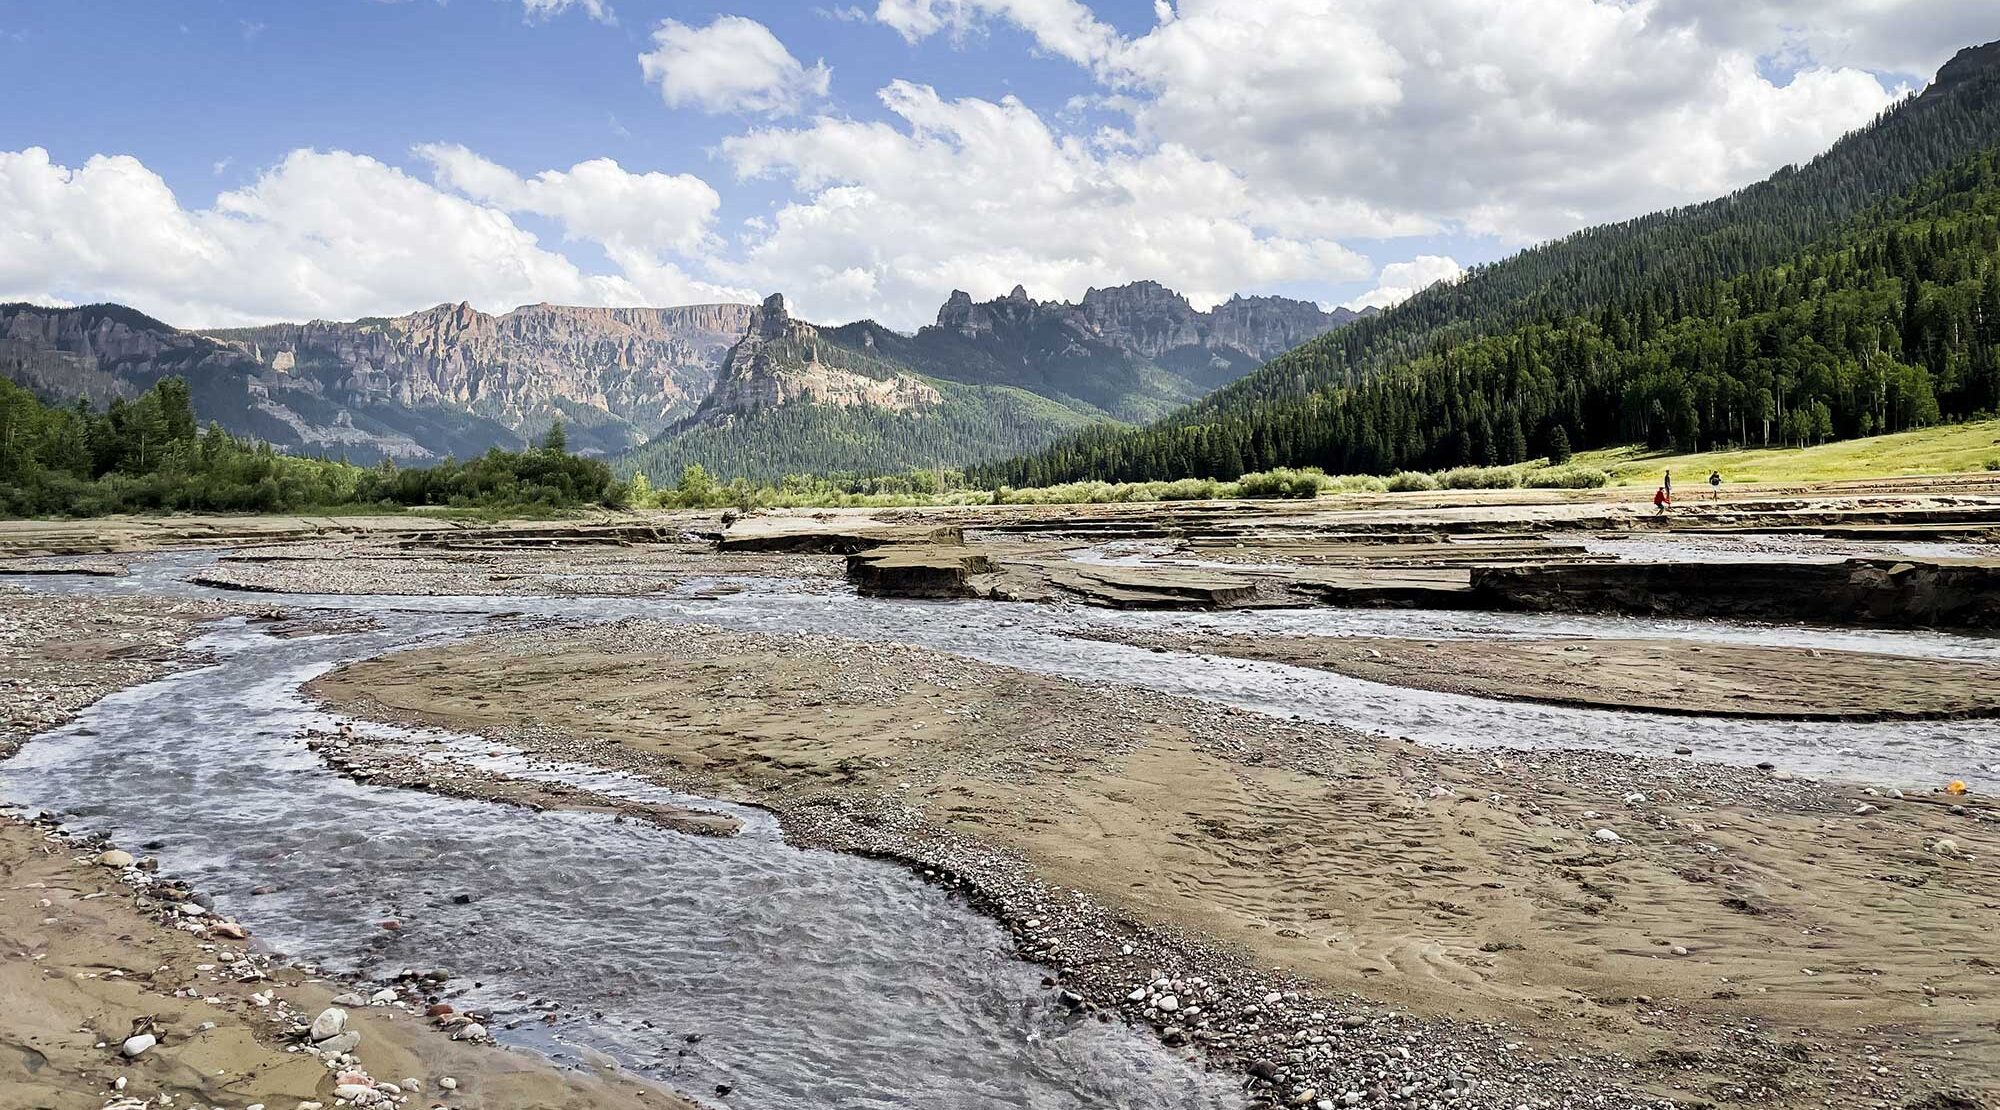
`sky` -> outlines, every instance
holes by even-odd
[[[1389,304],[1433,282],[1576,228],[1716,196],[1811,156],[1925,83],[1958,48],[2000,38],[2000,3],[1987,0],[670,0],[0,0],[0,301],[122,302],[184,327],[399,314],[458,300],[495,313],[526,303],[674,305],[786,295],[798,316],[828,323],[868,317],[907,331],[929,321],[954,288],[986,300],[1022,283],[1035,298],[1077,300],[1089,287],[1157,279],[1203,308],[1234,294],[1278,293],[1348,307]]]

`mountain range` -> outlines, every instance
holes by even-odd
[[[1033,448],[1094,421],[1142,422],[1197,399],[1282,351],[1353,319],[1356,314],[1278,297],[1238,297],[1203,313],[1160,284],[1142,283],[1088,292],[1079,304],[1033,301],[1024,290],[985,304],[955,292],[933,324],[907,336],[869,321],[822,329],[791,319],[779,297],[762,307],[722,304],[653,309],[531,305],[496,316],[449,303],[405,316],[185,332],[119,304],[50,309],[26,304],[0,305],[0,373],[54,401],[130,397],[171,374],[188,378],[200,417],[295,453],[416,462],[522,446],[561,418],[573,450],[628,458],[664,481],[694,461],[726,476],[773,478],[800,468],[872,470],[977,462]]]

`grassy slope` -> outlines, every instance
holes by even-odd
[[[1677,477],[1677,488],[1693,489],[1704,483],[1709,471],[1718,470],[1728,482],[1800,482],[1982,471],[1990,460],[2000,460],[2000,419],[1935,427],[1910,432],[1830,443],[1810,448],[1738,449],[1671,455],[1628,446],[1577,453],[1575,463],[1605,469],[1614,485],[1656,484],[1662,472],[1671,469]]]

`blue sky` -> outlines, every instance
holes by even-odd
[[[186,325],[405,311],[460,298],[497,311],[533,299],[666,303],[786,292],[809,317],[921,324],[954,286],[993,296],[1020,280],[1037,296],[1075,299],[1088,285],[1154,277],[1205,303],[1235,292],[1283,292],[1332,303],[1384,303],[1426,282],[1584,224],[1712,195],[1811,154],[1929,75],[1956,46],[2000,35],[2000,19],[1974,0],[1530,0],[1499,6],[1468,0],[1179,0],[864,0],[846,5],[674,0],[80,0],[55,4],[10,0],[0,14],[0,243],[0,298],[125,300]]]

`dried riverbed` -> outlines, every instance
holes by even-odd
[[[1978,1089],[2000,1071],[1995,970],[1978,955],[2000,916],[1988,890],[1994,810],[1978,793],[2000,773],[1999,725],[1976,721],[1791,722],[1632,715],[1612,692],[1601,709],[1494,701],[1476,684],[1425,691],[1318,670],[1315,660],[1227,658],[1210,637],[1271,646],[1282,636],[1367,659],[1360,636],[1398,637],[1501,669],[1510,649],[1675,636],[1675,657],[1848,649],[1888,653],[1887,669],[1972,674],[1996,662],[1991,642],[1956,636],[1577,617],[1337,610],[1133,614],[1055,606],[939,605],[854,598],[825,556],[717,554],[690,543],[576,550],[509,537],[421,538],[400,556],[317,539],[221,562],[205,554],[133,561],[126,576],[20,579],[103,599],[177,595],[204,604],[270,590],[330,613],[310,626],[238,626],[210,637],[225,689],[166,683],[101,707],[110,729],[60,730],[0,774],[53,798],[109,795],[73,815],[80,828],[174,828],[165,856],[286,949],[378,977],[418,963],[459,965],[501,1036],[573,1058],[603,1052],[694,1093],[744,1104],[1238,1105],[1245,1096],[1198,1064],[1229,1063],[1253,1100],[1302,1105],[1900,1105]],[[341,833],[335,858],[286,845],[302,825]],[[229,797],[231,812],[139,794],[143,774],[190,798]],[[346,663],[316,685],[336,713],[300,701],[297,685]],[[114,725],[138,703],[157,718],[144,731]],[[788,870],[778,832],[817,862]],[[1970,799],[1935,795],[1947,776],[1974,783]],[[962,900],[1005,924],[1000,933],[947,900]],[[199,742],[162,745],[159,723]],[[1873,787],[1811,782],[1832,771]]]

